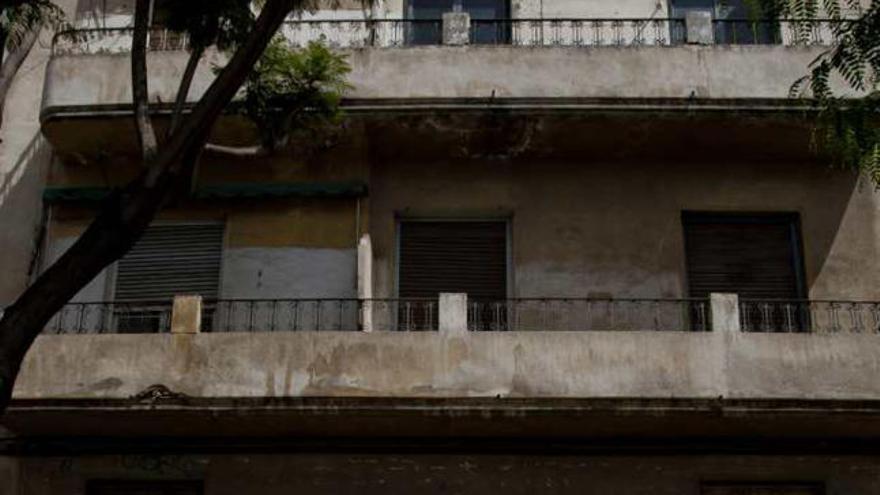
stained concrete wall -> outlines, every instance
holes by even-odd
[[[435,397],[624,398],[632,397],[766,399],[873,399],[880,395],[880,343],[874,334],[836,334],[832,335],[659,332],[538,332],[474,333],[451,337],[437,333],[363,332],[300,332],[294,333],[166,335],[84,335],[40,337],[28,355],[14,391],[17,399],[80,398],[128,398],[157,383],[193,397]]]
[[[0,487],[3,487],[3,495],[21,495],[20,475],[19,460],[15,458],[0,456]]]
[[[3,109],[2,129],[0,133],[0,252],[4,253],[4,262],[1,266],[5,275],[0,278],[0,307],[10,304],[24,289],[29,280],[29,269],[37,249],[42,216],[41,192],[52,155],[50,146],[40,135],[40,123],[39,119],[46,64],[49,59],[52,33],[44,31],[19,70],[9,90]],[[75,5],[75,0],[63,0],[54,2],[67,11],[71,11]]]
[[[355,98],[460,97],[496,97],[711,98],[786,98],[791,85],[805,73],[808,65],[822,49],[818,47],[741,46],[721,46],[549,48],[471,46],[467,47],[420,47],[356,50],[348,52],[353,71],[348,79],[354,88],[348,95]],[[130,102],[129,68],[124,55],[58,56],[49,63],[43,110],[51,114],[72,106],[84,111],[97,105],[116,105]],[[186,54],[173,52],[149,54],[151,100],[172,102],[186,61]],[[194,80],[191,99],[197,99],[213,80],[212,65],[220,60],[218,54],[211,54],[202,64]]]
[[[800,215],[807,286],[813,299],[880,300],[880,266],[873,262],[880,254],[880,194],[868,185],[859,185],[854,176],[815,163],[753,162],[720,162],[692,157],[690,161],[667,162],[646,156],[640,161],[593,161],[586,150],[583,159],[571,162],[542,160],[417,160],[376,164],[371,179],[371,233],[374,251],[375,289],[378,298],[396,295],[396,221],[399,216],[422,218],[507,218],[510,223],[510,297],[687,297],[684,236],[681,218],[682,211],[795,212]]]
[[[554,456],[528,455],[444,455],[425,452],[376,455],[358,453],[340,454],[189,456],[121,456],[33,458],[23,460],[24,483],[22,495],[85,495],[85,482],[90,479],[204,479],[206,495],[258,494],[263,495],[354,493],[482,494],[500,491],[512,494],[700,495],[700,483],[706,481],[823,482],[828,495],[874,494],[880,492],[880,458],[869,456],[728,456],[712,455],[664,457],[639,455],[625,456],[577,455]]]

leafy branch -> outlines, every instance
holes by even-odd
[[[302,49],[293,49],[283,37],[275,36],[245,81],[243,98],[238,112],[254,123],[259,133],[259,143],[249,147],[228,147],[209,143],[206,147],[207,151],[241,157],[265,156],[273,154],[287,146],[295,134],[313,134],[332,126],[339,124],[341,115],[340,105],[343,94],[351,87],[346,81],[346,76],[351,70],[345,56],[334,52],[320,42],[312,42]]]

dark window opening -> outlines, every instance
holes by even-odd
[[[510,16],[509,0],[409,0],[408,7],[408,17],[411,22],[408,33],[408,42],[413,45],[429,45],[442,43],[442,17],[444,13],[456,11],[469,13],[471,20],[470,40],[472,44],[499,44],[508,43],[510,39],[510,24],[508,20]]]
[[[733,214],[684,212],[683,217],[689,297],[706,298],[712,293],[734,293],[744,300],[777,301],[781,304],[787,304],[791,311],[775,313],[772,317],[781,321],[763,321],[779,329],[804,330],[809,326],[808,315],[798,310],[798,302],[807,297],[803,267],[799,220],[797,214]],[[757,319],[768,319],[766,313],[753,315]],[[759,311],[758,306],[752,306],[753,311]]]
[[[747,0],[670,0],[669,9],[671,18],[684,19],[688,12],[697,11],[708,12],[713,19],[715,42],[721,44],[748,45],[753,44],[781,44],[781,32],[779,22],[760,11],[760,7],[752,7]],[[685,32],[673,32],[673,42],[684,43]]]
[[[427,298],[436,299],[440,293],[466,293],[470,302],[500,302],[506,300],[508,267],[507,258],[507,223],[503,221],[401,221],[399,227],[399,268],[398,291],[400,299],[415,298]]]

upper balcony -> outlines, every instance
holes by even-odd
[[[453,14],[441,20],[384,19],[310,20],[287,22],[281,31],[295,46],[320,40],[347,53],[352,67],[350,100],[378,104],[436,98],[447,100],[492,102],[513,99],[520,101],[548,99],[569,104],[579,100],[599,100],[619,105],[622,100],[673,100],[688,102],[707,100],[786,99],[792,84],[806,73],[810,60],[832,40],[832,20],[805,21],[786,19],[766,21],[654,18],[633,19],[615,18],[473,20]],[[123,55],[130,47],[130,29],[99,29],[63,33],[56,37],[48,72],[41,116],[51,141],[59,141],[52,125],[55,121],[90,116],[112,115],[130,102],[129,64]],[[171,102],[186,61],[186,38],[157,29],[150,37],[151,101]],[[223,54],[209,53],[196,76],[190,98],[198,99],[213,79],[212,67],[222,61]]]
[[[790,86],[807,72],[809,64],[832,39],[832,21],[773,20],[768,22],[703,20],[703,32],[695,28],[692,21],[672,18],[615,19],[609,18],[472,20],[457,28],[447,15],[445,29],[442,20],[383,19],[309,20],[287,22],[281,31],[295,46],[320,40],[346,53],[352,68],[345,103],[349,115],[373,119],[403,112],[411,116],[433,116],[455,112],[483,112],[501,107],[504,111],[578,116],[578,121],[620,112],[637,113],[722,115],[719,110],[755,111],[786,116],[803,105],[789,98]],[[131,90],[128,53],[132,32],[127,28],[101,29],[62,33],[56,38],[47,72],[41,115],[44,133],[61,156],[87,156],[97,148],[106,154],[134,150],[134,134],[129,125],[117,125],[130,112]],[[156,104],[156,118],[162,118],[165,103],[173,102],[186,62],[186,38],[158,29],[150,36],[150,100]],[[222,64],[225,54],[210,51],[196,73],[190,93],[192,102],[199,98],[214,79],[213,67]],[[467,120],[452,127],[466,127]]]

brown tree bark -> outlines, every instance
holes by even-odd
[[[135,126],[144,164],[150,163],[157,152],[158,144],[154,127],[149,114],[149,101],[148,76],[146,63],[147,45],[147,38],[149,30],[151,9],[151,0],[137,0],[135,8],[135,23],[132,42],[131,57],[132,89],[135,122]]]
[[[172,134],[176,131],[180,124],[184,108],[187,101],[194,76],[205,50],[204,46],[192,46],[188,62],[181,79],[168,133]]]
[[[268,0],[261,11],[253,32],[233,56],[192,111],[152,158],[139,177],[120,190],[114,191],[101,206],[95,219],[74,245],[51,266],[6,310],[0,323],[0,414],[8,407],[17,376],[27,351],[51,318],[78,292],[106,267],[126,253],[144,232],[177,182],[188,173],[218,118],[227,106],[285,18],[303,0]]]

